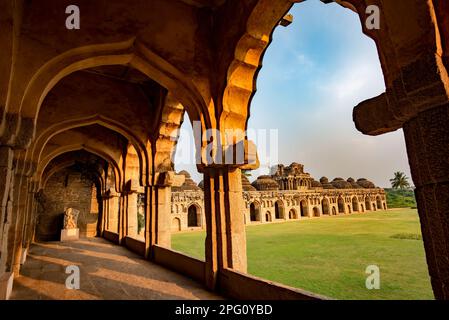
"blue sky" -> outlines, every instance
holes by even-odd
[[[253,137],[260,150],[261,168],[253,173],[253,177],[270,172],[268,167],[276,162],[288,164],[294,161],[305,164],[305,169],[317,179],[323,176],[330,178],[339,177],[368,178],[381,187],[387,187],[394,171],[403,171],[410,176],[402,130],[376,137],[366,136],[357,131],[352,120],[352,108],[363,100],[376,96],[385,91],[384,81],[379,60],[374,42],[363,34],[358,16],[353,12],[336,4],[325,5],[318,0],[309,0],[295,5],[291,11],[295,20],[288,28],[278,27],[274,33],[273,40],[264,57],[263,66],[257,81],[257,92],[252,102],[249,129],[278,129],[278,148],[277,159],[271,159],[271,164],[264,151],[265,143]],[[186,155],[180,152],[175,157],[176,170],[188,169],[195,180],[200,181],[201,177],[196,171],[195,166],[180,164]],[[192,139],[190,122],[185,120],[179,146],[186,145],[188,139]]]

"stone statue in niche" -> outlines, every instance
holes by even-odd
[[[80,211],[72,208],[68,208],[65,210],[64,217],[64,221],[63,228],[61,231],[61,241],[71,241],[78,240],[79,238],[79,229],[77,225]]]
[[[74,208],[69,208],[65,210],[64,221],[64,229],[76,229],[77,227],[77,223],[79,214],[79,210],[73,209]]]

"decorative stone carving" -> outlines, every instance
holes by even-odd
[[[76,229],[77,227],[77,223],[79,214],[79,210],[78,210],[71,208],[67,208],[65,211],[64,220],[64,224],[63,228],[66,229]]]

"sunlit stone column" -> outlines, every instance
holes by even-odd
[[[244,211],[244,203],[242,195],[241,170],[230,166],[223,166],[219,167],[208,167],[204,168],[204,193],[205,211],[207,232],[206,243],[206,284],[208,288],[212,289],[216,288],[218,274],[220,269],[229,268],[246,273],[247,269],[246,240],[246,236],[243,213]]]
[[[138,233],[138,229],[137,208],[137,199],[138,195],[136,192],[132,192],[127,194],[126,199],[127,208],[126,211],[127,216],[126,231],[126,235],[132,237],[136,237]]]
[[[428,110],[419,114],[404,125],[404,131],[412,177],[416,187],[415,192],[417,199],[418,207],[428,266],[435,297],[439,299],[449,299],[449,132],[447,128],[449,121],[449,105],[442,106]]]

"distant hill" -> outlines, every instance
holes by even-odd
[[[387,188],[386,187],[387,203],[389,208],[404,208],[409,207],[416,208],[416,201],[415,197],[414,192],[413,190],[403,190],[405,191],[395,189]]]

